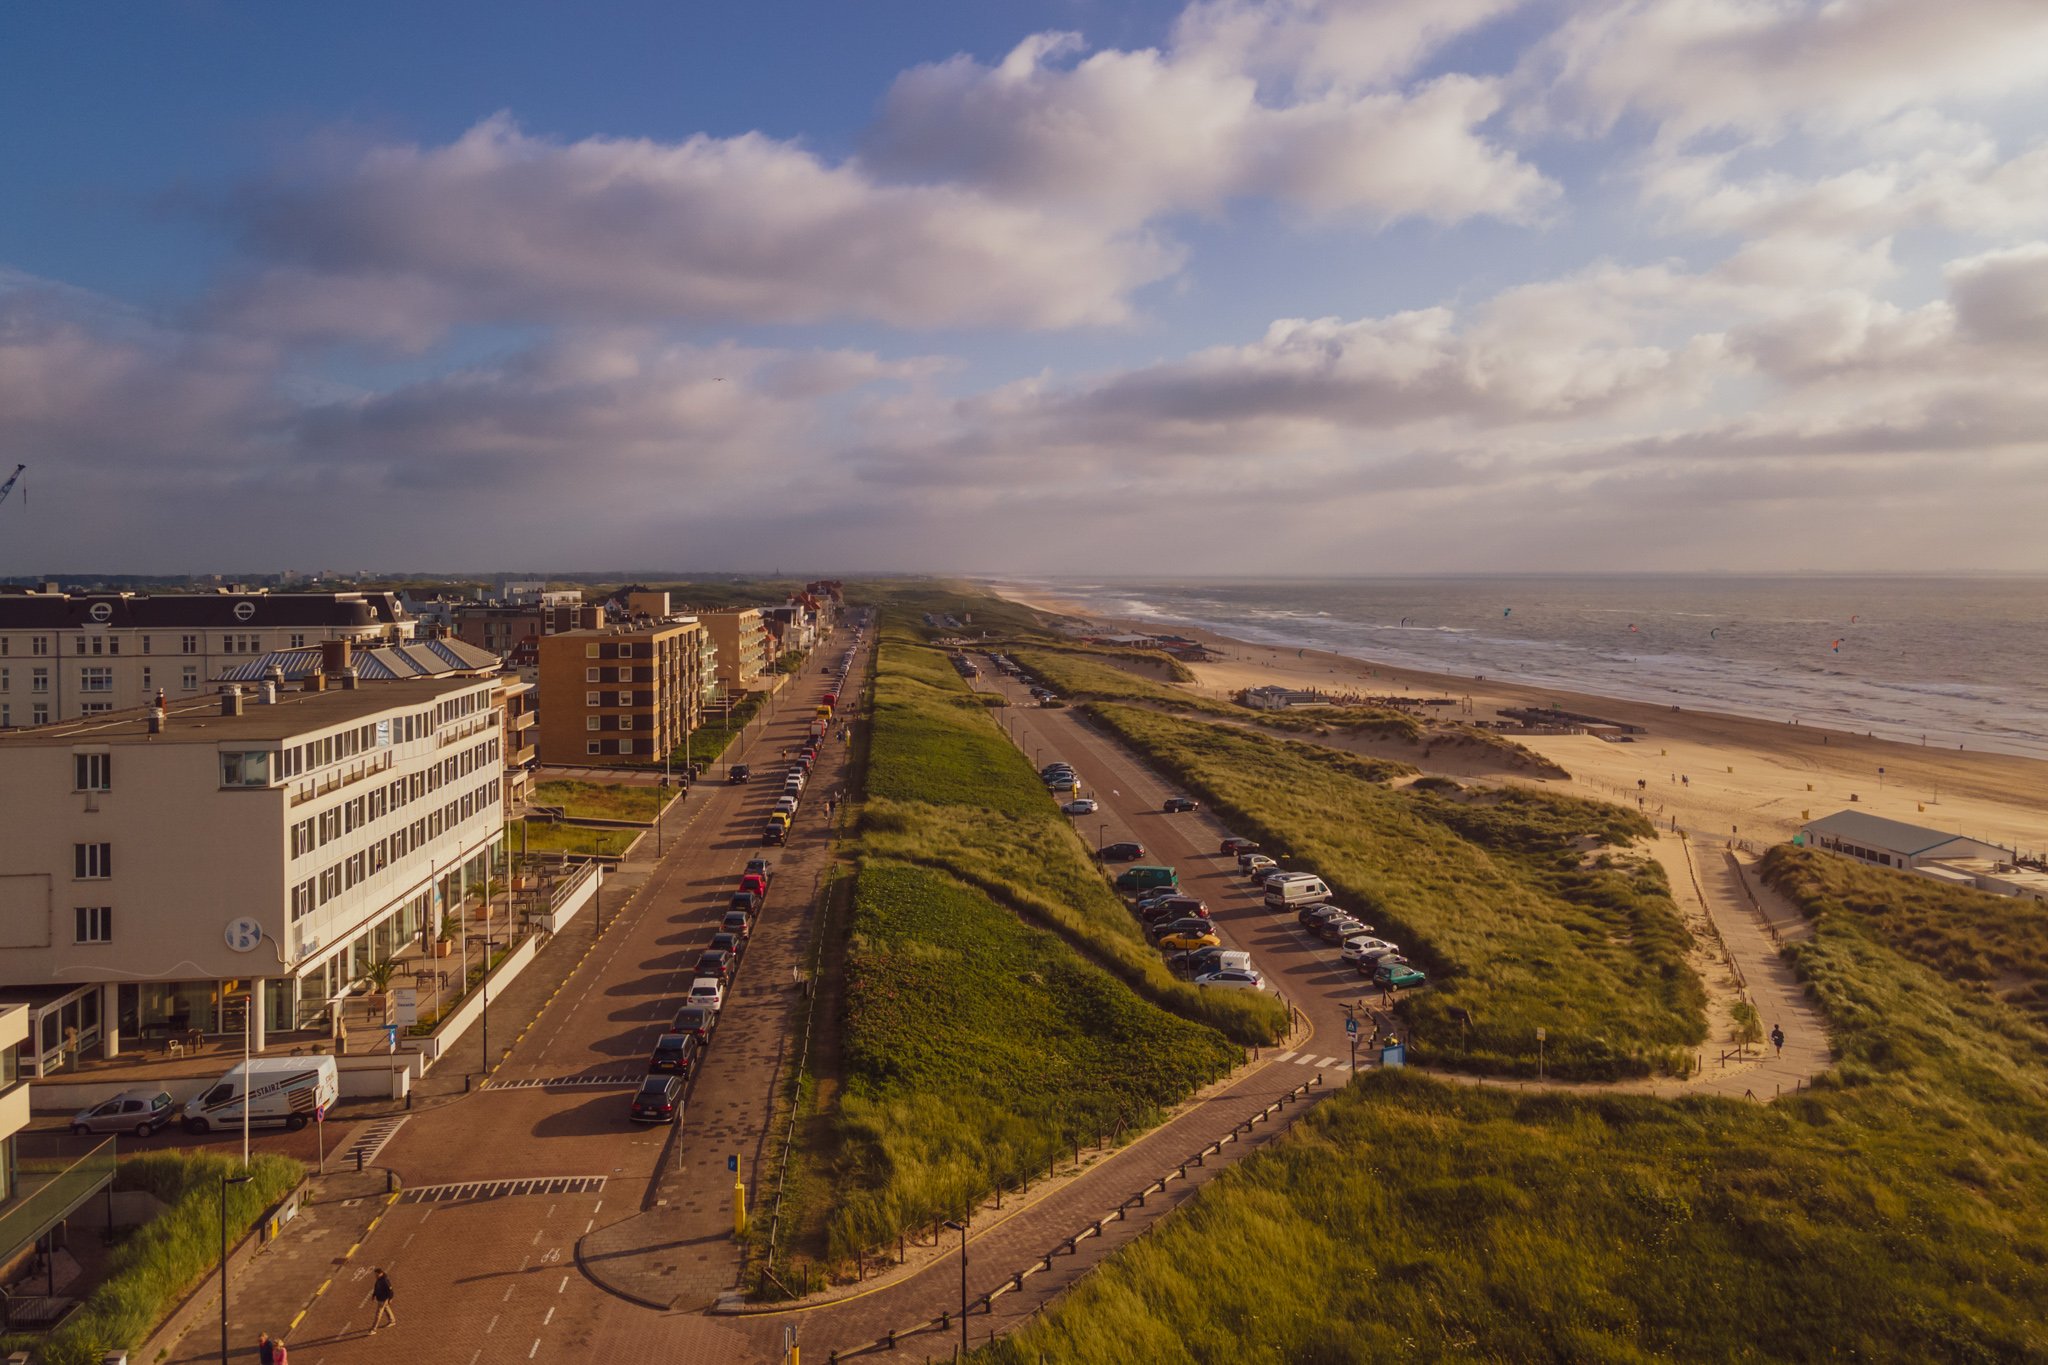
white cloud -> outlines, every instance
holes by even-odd
[[[855,165],[831,165],[794,145],[751,134],[725,140],[699,136],[677,144],[597,136],[568,144],[527,135],[501,114],[443,147],[385,146],[299,178],[250,188],[237,207],[249,244],[267,266],[235,288],[223,311],[241,327],[266,334],[371,338],[419,346],[464,322],[636,323],[678,320],[800,324],[855,317],[910,328],[992,324],[1047,328],[1123,322],[1131,291],[1172,272],[1178,255],[1141,231],[1124,232],[951,185],[884,185]]]
[[[1954,263],[1947,274],[1962,333],[1978,342],[2022,348],[2037,356],[2048,347],[2048,242],[2037,241],[2006,250],[1992,252]]]

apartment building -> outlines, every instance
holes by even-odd
[[[110,1056],[140,1036],[241,1031],[239,1001],[252,993],[261,1006],[247,1024],[258,1047],[271,1032],[325,1027],[333,1001],[372,964],[420,941],[484,871],[503,841],[501,723],[493,678],[459,677],[361,684],[349,675],[334,689],[318,674],[299,691],[227,685],[219,695],[0,733],[0,994],[29,1002],[37,1021],[33,1066],[40,1075],[93,1047]]]
[[[604,624],[603,609],[597,605],[597,604],[532,602],[524,603],[457,603],[447,607],[451,632],[463,642],[507,656],[528,640],[572,630],[598,628]]]
[[[716,682],[730,692],[745,692],[774,667],[775,659],[769,634],[763,623],[761,611],[753,608],[733,608],[699,612],[698,619],[704,626],[717,650]]]
[[[74,593],[46,590],[0,594],[0,728],[44,724],[146,705],[161,691],[173,700],[211,694],[210,683],[230,668],[274,651],[316,648],[324,641],[347,640],[362,644],[397,643],[412,639],[415,625],[393,592],[273,593],[266,591],[198,594]]]
[[[540,640],[538,681],[543,702],[538,726],[540,761],[549,765],[660,764],[702,720],[704,627],[695,619],[681,618],[551,635]]]

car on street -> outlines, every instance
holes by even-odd
[[[1129,862],[1141,859],[1147,855],[1143,845],[1134,841],[1122,841],[1105,845],[1099,851],[1098,857],[1107,862]]]
[[[1367,953],[1377,950],[1384,952],[1398,952],[1398,945],[1366,934],[1359,934],[1346,939],[1342,944],[1341,955],[1343,961],[1354,964],[1360,962]]]
[[[1125,895],[1140,894],[1155,889],[1178,886],[1177,870],[1172,867],[1160,865],[1135,865],[1126,868],[1116,876],[1113,884],[1116,891]]]
[[[760,841],[763,846],[780,846],[786,844],[788,825],[784,822],[771,820],[764,827]]]
[[[798,801],[796,797],[787,795],[777,799],[772,809],[777,812],[792,815],[798,810]]]
[[[1077,816],[1093,814],[1099,810],[1099,802],[1089,798],[1077,798],[1066,803],[1062,808],[1063,812],[1071,816]]]
[[[1318,922],[1314,931],[1319,938],[1329,943],[1338,944],[1349,938],[1365,932],[1369,926],[1351,916],[1337,916]]]
[[[1269,888],[1277,883],[1290,881],[1302,878],[1306,874],[1277,867],[1258,868],[1248,878],[1256,887]]]
[[[1248,877],[1255,877],[1263,872],[1277,867],[1277,861],[1267,855],[1256,853],[1245,853],[1239,855],[1238,861],[1241,872]]]
[[[725,930],[721,930],[713,934],[708,946],[709,951],[725,952],[732,960],[737,960],[746,947],[744,937]]]
[[[1362,950],[1356,960],[1360,974],[1369,977],[1373,976],[1381,962],[1388,958],[1399,958],[1399,949],[1397,945],[1386,944],[1379,947]]]
[[[1167,813],[1175,813],[1192,812],[1199,809],[1199,802],[1191,798],[1181,795],[1172,795],[1165,799],[1162,809]]]
[[[1177,933],[1200,933],[1209,932],[1212,927],[1207,919],[1189,916],[1161,921],[1148,927],[1148,932],[1156,941]]]
[[[630,1114],[633,1121],[645,1123],[672,1123],[677,1119],[682,1103],[683,1082],[678,1075],[666,1073],[653,1073],[646,1076],[632,1099]]]
[[[747,782],[751,775],[751,767],[746,764],[735,764],[730,767],[728,774],[728,783],[733,784],[742,784]]]
[[[1403,989],[1426,985],[1426,973],[1405,963],[1382,961],[1373,973],[1373,980],[1376,985],[1391,989]]]
[[[698,1006],[715,1013],[722,1008],[724,989],[719,978],[699,976],[692,981],[686,1000],[688,1004]]]
[[[1170,950],[1182,951],[1217,946],[1221,941],[1215,934],[1206,930],[1200,932],[1186,931],[1170,933],[1159,940],[1161,947]]]
[[[1149,924],[1178,917],[1196,918],[1206,920],[1211,917],[1205,902],[1198,898],[1181,895],[1177,895],[1150,902],[1138,908],[1139,916]]]
[[[1324,920],[1348,914],[1339,907],[1326,902],[1305,904],[1297,910],[1297,921],[1302,927],[1312,931]]]
[[[737,912],[750,916],[758,912],[761,903],[760,898],[751,892],[742,890],[731,894],[728,913]]]
[[[1198,975],[1193,979],[1196,986],[1260,990],[1265,989],[1265,982],[1262,974],[1254,970],[1229,969]]]
[[[738,887],[740,891],[751,893],[764,900],[767,890],[767,878],[759,873],[748,871],[741,876]]]
[[[1250,953],[1218,945],[1196,951],[1189,957],[1188,962],[1192,974],[1197,976],[1225,970],[1253,970],[1253,965]]]
[[[715,1010],[699,1005],[685,1005],[676,1014],[671,1025],[671,1032],[690,1034],[699,1038],[700,1042],[708,1041],[717,1021]]]
[[[772,880],[774,873],[772,860],[761,857],[756,857],[748,860],[745,870],[743,875],[760,876],[766,881]]]
[[[687,1078],[694,1065],[702,1045],[701,1040],[693,1033],[670,1032],[659,1036],[648,1062],[648,1073],[667,1073]]]
[[[124,1091],[102,1102],[79,1111],[70,1122],[70,1131],[76,1135],[118,1133],[145,1138],[174,1121],[174,1103],[169,1093],[158,1087],[144,1087]]]
[[[1220,854],[1233,857],[1258,850],[1259,845],[1256,841],[1239,836],[1227,836],[1220,843]]]
[[[744,911],[730,910],[723,916],[720,931],[730,933],[743,940],[751,936],[752,916]]]
[[[694,976],[700,978],[708,977],[723,981],[729,977],[734,965],[734,960],[729,953],[716,950],[707,950],[702,952],[695,965]]]

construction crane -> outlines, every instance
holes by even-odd
[[[4,503],[12,492],[17,482],[26,468],[26,464],[21,462],[0,488],[0,505]]]

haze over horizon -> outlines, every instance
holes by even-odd
[[[1326,576],[1385,573],[2046,571],[2048,288],[2048,9],[2034,0],[1593,0],[951,5],[926,0],[875,11],[810,3],[716,11],[628,4],[135,8],[114,24],[81,7],[0,14],[0,156],[0,459],[31,466],[0,518],[0,575],[522,564],[565,571],[627,563],[1026,575]]]

